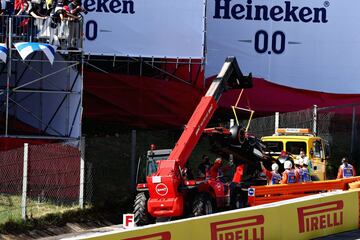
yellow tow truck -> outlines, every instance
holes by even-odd
[[[297,156],[299,156],[300,150],[304,150],[308,158],[311,162],[311,165],[309,165],[311,177],[312,181],[322,180],[326,180],[326,162],[329,157],[329,146],[327,141],[317,136],[310,131],[310,129],[296,128],[278,128],[275,133],[271,136],[265,136],[261,139],[266,145],[269,151],[269,152],[276,160],[281,153],[281,151],[285,151],[289,153],[296,159]]]

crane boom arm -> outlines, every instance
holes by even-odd
[[[203,131],[212,117],[218,105],[217,104],[223,92],[230,89],[251,87],[251,80],[249,83],[249,79],[244,77],[240,70],[235,57],[228,57],[225,61],[220,72],[210,86],[206,94],[202,97],[200,101],[188,122],[181,136],[175,146],[168,159],[177,161],[179,166],[183,168],[196,145]]]

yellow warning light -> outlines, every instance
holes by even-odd
[[[281,134],[309,134],[311,133],[310,129],[306,128],[278,128],[276,131],[276,133]]]

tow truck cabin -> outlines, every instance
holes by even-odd
[[[311,174],[312,180],[326,180],[326,161],[329,156],[329,148],[327,142],[319,136],[315,136],[309,129],[293,128],[277,128],[276,133],[271,136],[266,136],[262,137],[262,140],[266,145],[269,150],[269,153],[276,159],[280,155],[281,151],[285,151],[291,154],[295,158],[299,156],[300,150],[304,150],[312,165]]]

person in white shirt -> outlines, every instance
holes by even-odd
[[[308,166],[308,173],[311,174],[312,172],[312,164],[311,160],[307,157],[304,150],[302,149],[301,148],[299,156],[295,159],[299,160],[299,164],[302,165],[303,165],[304,162],[306,162]]]

